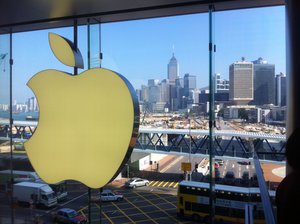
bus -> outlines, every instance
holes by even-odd
[[[265,223],[264,213],[260,195],[260,189],[256,187],[251,187],[253,188],[216,184],[215,185],[215,219],[216,223],[251,223],[260,224]],[[178,186],[178,193],[177,214],[181,217],[188,217],[200,222],[209,223],[209,211],[210,213],[209,200],[210,196],[209,183],[204,182],[186,181],[181,181]],[[271,198],[275,196],[275,191],[268,191]],[[245,218],[247,215],[247,222]]]

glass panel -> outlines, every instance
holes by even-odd
[[[12,108],[14,124],[13,132],[14,156],[14,181],[15,185],[14,196],[16,202],[22,201],[20,198],[20,192],[24,192],[24,186],[17,188],[16,184],[24,181],[39,182],[34,185],[45,184],[35,172],[33,167],[28,158],[23,144],[30,138],[36,129],[39,121],[39,105],[36,97],[33,91],[27,85],[28,81],[36,74],[48,69],[55,69],[69,73],[73,73],[73,68],[63,64],[55,57],[50,48],[48,36],[50,32],[56,33],[73,41],[73,35],[72,28],[62,28],[60,29],[42,30],[38,31],[17,33],[13,34],[13,53],[14,59],[13,74],[13,90],[12,97],[13,101]],[[24,210],[29,205],[30,209],[23,215],[22,219],[32,223],[34,219],[38,219],[38,214],[41,205],[46,207],[55,205],[55,201],[52,193],[46,192],[48,196],[42,198],[37,195],[25,196],[23,203],[18,203],[17,206]],[[66,199],[66,186],[65,181],[57,184],[49,185],[54,191],[59,201]],[[17,215],[15,219],[21,219]],[[55,142],[57,139],[53,139]],[[46,198],[48,200],[42,200]]]
[[[217,50],[216,54],[215,95],[215,103],[217,111],[216,149],[216,154],[220,160],[225,156],[224,165],[217,169],[221,177],[216,179],[217,184],[233,185],[247,188],[252,187],[259,190],[259,178],[253,158],[257,154],[263,171],[265,180],[271,195],[275,195],[274,191],[285,174],[284,149],[285,140],[286,92],[285,19],[284,6],[239,10],[219,12],[215,13],[216,40]],[[254,221],[264,218],[260,195],[256,198],[253,193],[245,197],[244,201],[259,201],[253,210]]]
[[[214,68],[215,64],[214,60],[215,50],[215,41],[214,43],[215,38],[214,29],[215,29],[214,18],[214,6],[212,5],[210,6],[209,7],[209,163],[210,189],[210,223],[214,223],[215,213],[215,158],[214,160],[215,153],[214,142],[215,136],[214,132],[215,118],[215,111],[214,90],[215,89],[214,82]]]
[[[90,29],[89,38],[91,48],[90,49],[90,68],[101,67],[101,25],[95,18],[90,21],[94,23],[90,25]]]
[[[4,172],[2,171],[5,170],[5,174],[0,176],[0,192],[1,196],[0,205],[2,207],[8,204],[12,201],[11,186],[11,147],[9,135],[10,125],[9,126],[10,110],[10,67],[9,63],[10,57],[10,34],[4,34],[0,36],[0,172]],[[0,223],[5,221],[4,217],[12,213],[8,206],[7,210],[3,209],[0,210]],[[8,216],[8,220],[12,220],[10,216]],[[7,194],[4,193],[7,192]]]

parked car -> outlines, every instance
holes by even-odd
[[[244,171],[242,177],[242,179],[246,181],[246,180],[249,181],[249,171]]]
[[[224,163],[224,160],[220,159],[217,159],[216,157],[215,162],[217,162],[221,167]]]
[[[241,165],[251,165],[251,162],[249,161],[238,161],[237,163]]]
[[[54,222],[65,223],[78,224],[87,223],[87,219],[85,216],[78,214],[75,210],[68,208],[62,208],[58,210],[56,210],[58,211],[52,214]]]
[[[227,171],[227,173],[226,173],[224,178],[225,184],[233,185],[235,182],[235,176],[233,171]]]
[[[142,186],[146,186],[149,185],[149,181],[145,179],[137,178],[133,178],[129,180],[125,183],[125,187],[129,187],[134,188]]]
[[[220,167],[219,163],[215,162],[214,168],[217,169]]]
[[[123,198],[123,195],[119,194],[117,194],[113,192],[110,190],[103,190],[101,193],[100,197],[101,201],[119,201],[123,200],[124,196]]]

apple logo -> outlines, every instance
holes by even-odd
[[[42,71],[34,75],[27,83],[36,96],[40,110],[38,125],[33,135],[25,144],[25,148],[32,165],[40,177],[47,183],[55,183],[65,180],[77,180],[92,188],[100,188],[113,179],[121,170],[129,158],[137,140],[139,124],[139,109],[137,96],[130,82],[123,76],[110,70],[101,68],[95,68],[83,72],[78,75],[73,75],[60,71],[52,69]],[[83,61],[80,51],[74,47],[72,42],[56,34],[50,33],[49,40],[51,48],[55,56],[63,63],[70,66],[83,68]]]

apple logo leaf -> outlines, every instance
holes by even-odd
[[[49,33],[49,40],[51,49],[54,54],[59,61],[68,66],[74,67],[81,68],[83,69],[84,65],[82,56],[80,50],[77,48],[75,46],[72,42],[65,38],[53,33]]]

